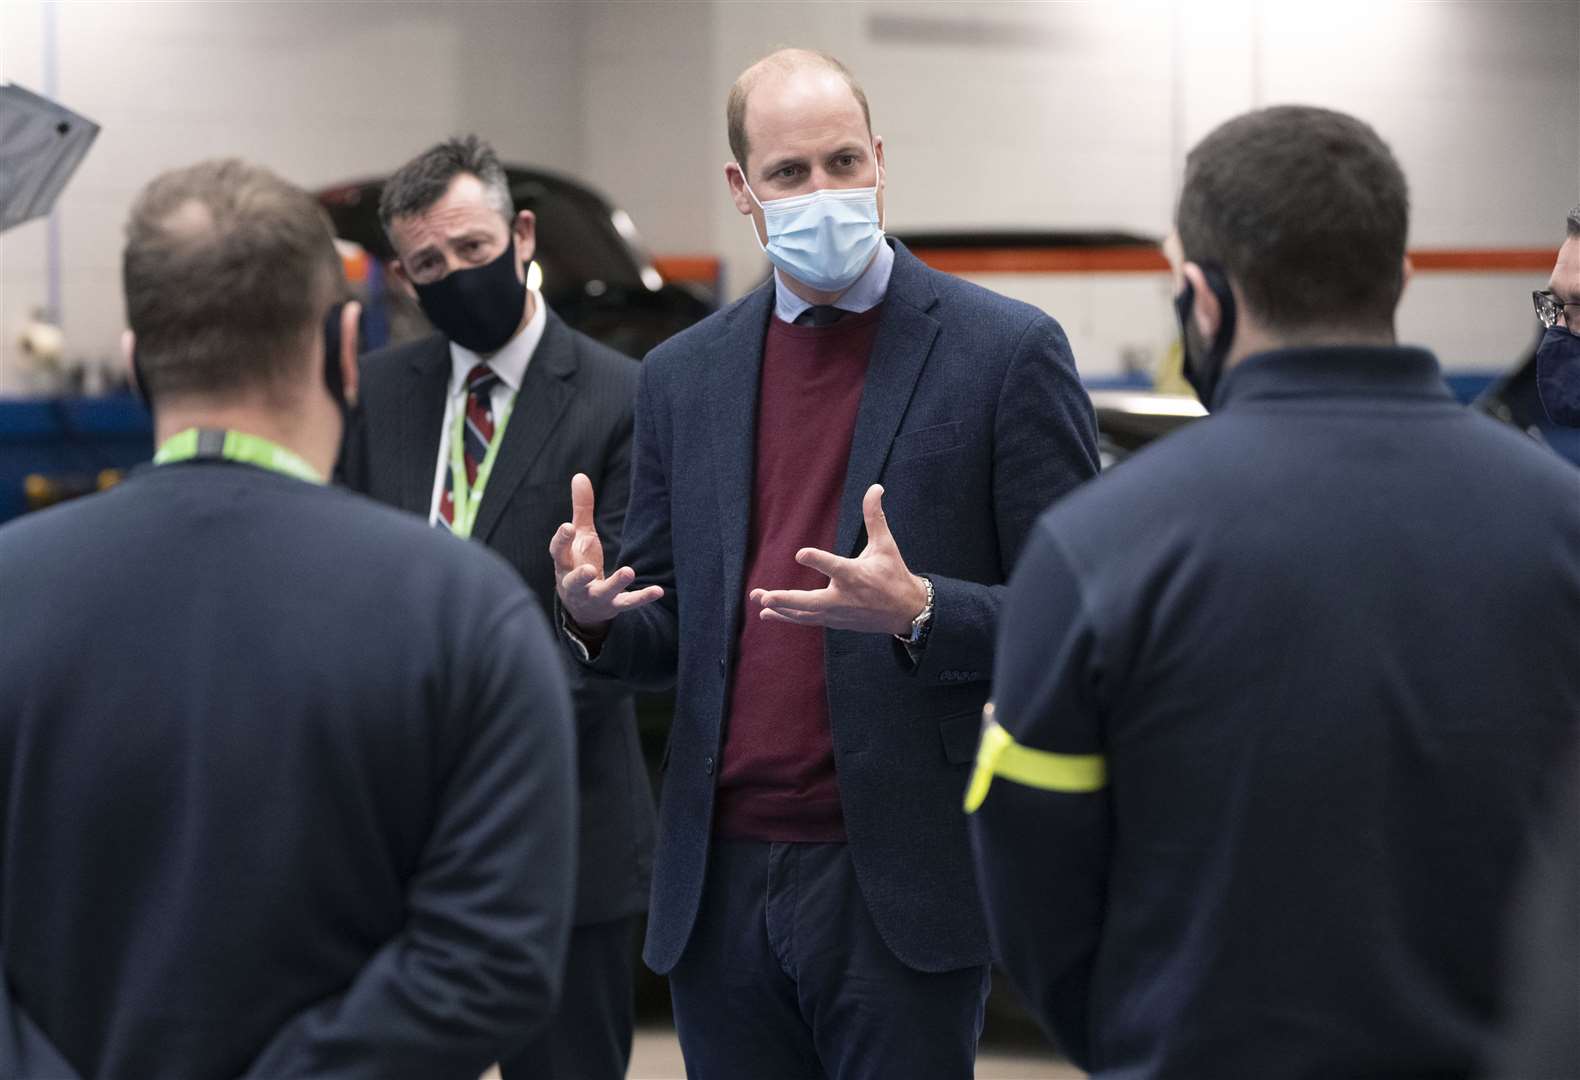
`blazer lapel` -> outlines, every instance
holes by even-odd
[[[402,416],[400,451],[400,508],[428,517],[432,506],[433,488],[451,366],[448,342],[436,334],[425,347],[416,350],[410,361],[410,376],[406,382]]]
[[[707,374],[707,395],[722,558],[725,628],[733,635],[742,601],[744,566],[749,533],[755,458],[755,435],[758,389],[769,314],[775,297],[772,278],[740,304],[723,333],[711,343]]]
[[[835,554],[855,555],[857,541],[864,527],[862,503],[865,492],[880,476],[892,443],[939,329],[939,323],[926,312],[938,301],[921,262],[896,241],[894,265],[859,407],[840,507]]]
[[[506,507],[548,442],[574,393],[570,380],[577,368],[573,334],[553,312],[548,310],[543,335],[535,349],[515,401],[492,472],[485,489],[473,530],[473,538],[486,542],[501,519]],[[565,497],[568,505],[569,477]]]

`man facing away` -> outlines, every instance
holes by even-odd
[[[824,54],[786,49],[747,69],[729,95],[729,193],[776,267],[772,282],[654,350],[643,364],[622,567],[601,547],[593,484],[576,478],[573,516],[552,541],[568,643],[591,670],[642,687],[676,686],[645,960],[670,978],[680,1042],[692,1080],[971,1077],[989,977],[988,950],[959,805],[975,743],[1004,583],[1036,514],[1096,471],[1095,424],[1061,328],[1044,313],[932,270],[883,235],[884,142],[873,134],[865,96],[844,66]]]
[[[1329,110],[1279,106],[1223,124],[1191,151],[1177,215],[1181,316],[1190,376],[1214,415],[1159,442],[1040,519],[1010,587],[981,762],[968,805],[996,954],[1044,1027],[1094,1077],[1476,1076],[1497,1047],[1501,928],[1517,874],[1533,848],[1580,711],[1580,497],[1574,469],[1514,431],[1457,405],[1429,351],[1396,345],[1392,318],[1406,278],[1407,189],[1393,154],[1367,125]]]
[[[591,476],[609,492],[599,507],[598,528],[617,546],[624,520],[637,363],[566,326],[526,281],[537,238],[533,212],[514,209],[504,170],[488,143],[469,135],[435,145],[399,169],[384,186],[379,214],[397,255],[394,276],[413,292],[438,332],[424,339],[364,356],[361,403],[346,444],[342,473],[349,487],[426,518],[433,527],[483,543],[507,559],[544,605],[552,604],[555,576],[543,549],[568,511],[569,479],[578,472]],[[631,1048],[636,927],[647,902],[654,810],[629,691],[567,665],[577,717],[580,830],[577,863],[577,902],[562,1004],[553,1022],[501,1064],[505,1080],[617,1080],[625,1074]]]
[[[574,887],[574,736],[559,655],[534,599],[500,560],[324,483],[341,440],[343,405],[356,391],[355,308],[330,313],[344,284],[325,218],[309,195],[242,161],[216,161],[166,173],[144,189],[132,212],[122,267],[130,325],[126,349],[155,417],[156,461],[107,493],[22,519],[0,531],[0,701],[0,1076],[119,1078],[191,1076],[473,1079],[550,1018],[561,978]],[[342,353],[325,356],[325,317],[341,319]]]

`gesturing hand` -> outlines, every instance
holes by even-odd
[[[927,605],[927,586],[908,570],[890,531],[882,507],[883,487],[875,484],[867,490],[862,505],[868,540],[862,552],[852,560],[815,548],[802,548],[795,560],[829,578],[828,586],[817,590],[752,590],[751,599],[763,607],[759,617],[765,620],[869,632],[884,632],[904,636],[910,633],[912,621]]]
[[[663,597],[663,587],[651,586],[629,592],[623,591],[634,581],[635,571],[626,565],[605,578],[603,547],[594,523],[594,493],[589,477],[579,472],[571,480],[573,519],[557,528],[548,548],[556,567],[556,588],[561,605],[577,628],[593,632],[599,631],[621,611],[645,605]]]

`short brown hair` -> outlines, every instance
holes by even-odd
[[[749,148],[744,126],[748,95],[762,73],[767,70],[789,71],[801,66],[819,66],[831,70],[843,78],[861,108],[870,137],[872,126],[868,99],[853,75],[837,58],[827,52],[795,48],[776,50],[747,68],[732,85],[727,98],[726,111],[728,141],[734,158],[741,169],[745,170]]]
[[[195,395],[223,397],[256,390],[279,391],[301,370],[306,352],[329,308],[344,288],[343,273],[325,213],[311,196],[258,165],[232,159],[205,162],[162,174],[141,191],[127,225],[122,271],[129,326],[136,336],[137,364],[150,398]]]
[[[1316,107],[1279,106],[1246,113],[1219,126],[1189,152],[1176,223],[1185,258],[1198,263],[1216,263],[1242,291],[1247,309],[1273,330],[1286,332],[1333,328],[1390,331],[1402,289],[1409,211],[1407,182],[1390,149],[1370,126],[1349,115]]]

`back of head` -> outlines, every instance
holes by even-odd
[[[1580,205],[1578,205],[1569,212],[1566,223],[1567,235],[1570,238],[1580,238]]]
[[[1391,335],[1394,313],[1403,288],[1409,204],[1406,180],[1391,151],[1371,127],[1351,116],[1316,107],[1278,106],[1241,115],[1216,128],[1189,153],[1176,223],[1185,258],[1200,264],[1217,264],[1240,290],[1249,313],[1271,332],[1290,336],[1359,331]]]
[[[343,275],[326,215],[311,196],[259,166],[230,159],[204,162],[160,175],[145,188],[135,203],[126,230],[123,276],[129,326],[135,335],[137,364],[146,392],[155,404],[175,398],[233,402],[262,395],[275,404],[290,402],[305,385],[322,319],[343,288]]]
[[[489,201],[509,227],[515,216],[507,175],[493,147],[478,135],[470,134],[448,139],[427,149],[397,170],[382,187],[379,206],[380,222],[392,240],[391,225],[397,219],[420,214],[442,198],[458,175],[473,175],[481,181]]]

